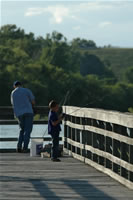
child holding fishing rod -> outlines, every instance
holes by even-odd
[[[58,117],[57,113],[59,109],[59,106],[57,102],[53,100],[49,103],[50,112],[49,110],[48,121],[48,134],[50,134],[52,138],[52,143],[51,156],[51,160],[57,162],[61,161],[60,160],[59,158],[58,160],[58,156],[59,142],[59,134],[61,130],[60,122],[61,122],[64,116],[62,114]]]

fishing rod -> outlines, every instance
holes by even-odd
[[[61,107],[65,105],[68,99],[69,97],[70,99],[70,94],[71,96],[73,91],[72,90],[68,90],[66,93],[66,94],[62,99],[59,104],[60,106]],[[68,115],[70,115],[82,109],[83,107],[79,107],[81,108],[78,108],[75,110],[67,114]],[[95,100],[88,103],[84,106],[85,107],[90,105],[91,104],[95,103],[97,100],[96,98]],[[48,125],[47,127],[43,134],[42,138],[44,138],[44,137],[46,134],[48,130]],[[108,96],[109,95],[106,95],[104,96],[98,100],[99,102],[103,100],[104,98]],[[63,112],[64,116],[63,116],[64,118],[66,114],[64,113]],[[63,101],[63,105],[62,103]]]
[[[62,98],[61,102],[59,103],[59,106],[61,106],[61,104],[62,104],[62,106],[65,105],[66,102],[67,100],[69,95],[70,95],[70,90],[68,90],[64,98]],[[63,101],[63,104],[62,104],[62,101]],[[63,101],[64,100],[64,101]]]
[[[61,107],[65,105],[68,99],[68,97],[69,99],[72,94],[74,90],[68,90],[65,95],[61,100],[59,104],[60,106]],[[77,109],[76,110],[69,113],[66,115],[70,115],[82,109],[84,107],[81,107]],[[90,105],[91,104],[95,103],[97,100],[93,100],[95,101],[90,102],[85,105],[85,107]],[[48,125],[47,127],[43,134],[42,138],[44,138],[44,137],[46,134],[48,130]],[[109,95],[106,95],[104,96],[100,99],[97,101],[101,101],[107,96]],[[63,117],[65,117],[65,115],[67,114],[63,113]]]

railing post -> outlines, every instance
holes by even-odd
[[[84,130],[80,130],[80,144],[83,144],[84,146],[84,148],[79,150],[81,151],[80,152],[81,156],[85,158],[86,156],[85,146],[86,140],[85,131]],[[80,124],[84,126],[85,120],[84,118],[80,118]],[[83,121],[83,119],[84,119],[84,120]]]
[[[115,139],[113,139],[113,145],[112,143],[113,147],[113,155],[119,158],[121,157],[120,148],[120,142]],[[112,168],[115,173],[120,174],[120,166],[115,163],[114,162],[112,167],[114,168]],[[121,132],[121,126],[113,124],[113,132],[116,132],[116,134]]]
[[[72,128],[72,140],[75,141],[75,129]],[[72,152],[76,153],[75,152],[75,147],[76,146],[72,145]]]
[[[93,143],[93,133],[90,131],[85,131],[86,133],[86,144],[90,146],[94,146],[92,145]],[[86,157],[90,159],[91,160],[93,160],[93,155],[91,151],[87,151],[86,153]],[[88,119],[86,119],[86,125],[87,125],[91,126],[92,124],[92,119],[90,118]]]
[[[127,161],[128,161],[128,155],[127,157],[128,149],[127,144],[126,144],[123,142],[121,142],[121,159]],[[125,178],[129,177],[128,176],[128,173],[126,169],[122,167],[121,168],[121,176]]]
[[[64,122],[64,137],[66,140],[67,136],[67,132],[68,134],[67,130],[68,128],[66,124]],[[68,149],[67,148],[67,141],[64,140],[64,148]]]
[[[82,155],[85,159],[87,155],[86,156],[87,152],[85,149],[85,145],[87,144],[87,132],[85,130],[85,126],[87,121],[86,121],[85,117],[83,118],[80,119],[81,126],[82,124],[84,128],[83,129],[81,133],[82,134],[81,138],[82,136],[82,144],[84,144],[84,149],[82,151]]]
[[[106,136],[105,139],[105,152],[107,152],[111,154],[112,154],[113,151],[112,142],[113,141],[110,137]],[[105,122],[104,121],[105,130],[109,131],[113,131],[113,124],[112,124]],[[105,167],[111,169],[112,169],[112,163],[109,159],[105,158]]]
[[[132,164],[133,164],[133,145],[129,145],[129,163]],[[129,171],[129,180],[133,182],[133,172]],[[129,131],[130,138],[133,138],[133,128],[130,128],[129,130],[130,132]]]
[[[92,132],[92,144],[94,148],[97,148],[98,147],[97,140],[97,133]],[[94,153],[91,155],[93,155],[92,158],[93,156],[93,161],[98,163],[98,155]],[[92,126],[96,127],[97,125],[96,124],[96,120],[93,119],[92,122]]]

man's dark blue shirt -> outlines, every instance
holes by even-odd
[[[55,126],[52,125],[52,122],[54,122],[58,120],[58,118],[57,113],[53,111],[49,111],[48,120],[48,133],[52,135],[53,134],[56,132],[60,132],[61,130],[60,123]]]

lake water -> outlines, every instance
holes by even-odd
[[[17,125],[0,125],[0,138],[18,138],[19,132],[19,126]],[[44,138],[46,137],[50,137],[50,135],[48,135],[48,126],[46,125],[33,125],[33,131],[32,129],[31,137],[40,137]],[[17,142],[12,141],[10,142],[0,142],[0,149],[9,149],[16,148]],[[64,131],[63,126],[61,126],[62,130],[60,133],[60,136],[63,136],[64,135]],[[45,142],[45,144],[48,143],[50,142]],[[30,144],[29,145],[30,147]]]

